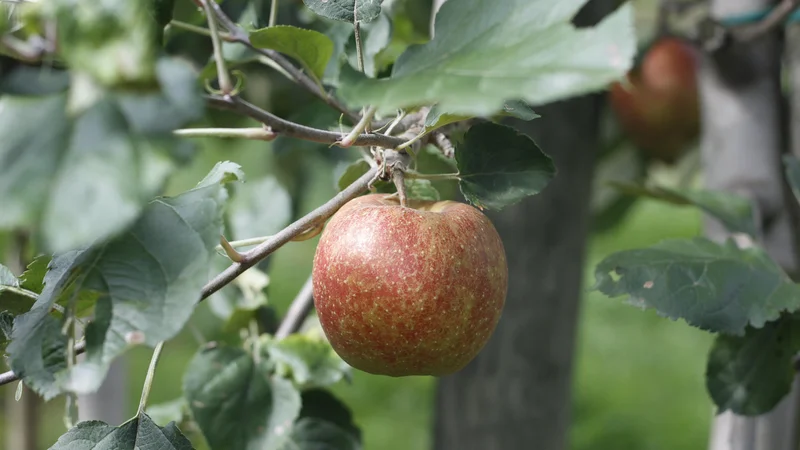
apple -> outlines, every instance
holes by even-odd
[[[498,233],[488,218],[476,208],[459,202],[408,200],[407,206],[401,206],[396,198],[385,194],[369,194],[349,201],[333,216],[323,231],[315,253],[312,277],[314,302],[321,326],[333,349],[352,367],[369,373],[396,377],[418,375],[444,376],[460,370],[475,358],[493,333],[501,316],[507,292],[508,272],[505,251]]]
[[[697,56],[694,49],[676,38],[663,38],[654,44],[644,56],[641,65],[627,73],[628,83],[615,82],[610,88],[609,101],[622,129],[635,145],[651,157],[669,163],[675,162],[691,142],[697,138],[700,130],[700,111],[697,81]]]

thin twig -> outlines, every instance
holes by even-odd
[[[274,140],[278,135],[270,129],[263,127],[257,128],[194,128],[173,130],[173,134],[184,137],[203,137],[226,138],[234,138],[269,141]]]
[[[342,139],[339,145],[344,148],[352,146],[357,139],[369,126],[372,119],[377,111],[377,107],[369,107],[364,113],[361,119],[346,137]]]
[[[175,20],[171,20],[168,26],[206,36],[211,37],[211,33],[209,29],[184,22]],[[236,42],[229,33],[219,31],[218,36],[223,40],[227,42]]]
[[[248,102],[237,97],[213,95],[206,96],[211,106],[238,112],[261,122],[268,126],[275,132],[282,135],[326,144],[336,144],[343,137],[340,133],[322,130],[298,124],[278,117]],[[384,148],[393,148],[404,143],[403,139],[395,137],[370,133],[360,135],[352,144],[359,146],[376,146]]]
[[[154,349],[144,383],[137,412],[137,416],[144,413],[149,396],[151,390],[156,368],[164,345],[164,341],[158,343]]]
[[[331,96],[315,82],[313,78],[308,75],[294,65],[282,55],[274,50],[256,48],[252,43],[246,30],[239,26],[228,17],[216,2],[212,1],[208,3],[220,24],[224,26],[229,32],[234,42],[238,42],[263,55],[273,61],[283,69],[301,86],[347,117],[352,123],[356,123],[360,120],[360,116],[350,110],[335,98]]]
[[[229,94],[233,91],[233,86],[228,72],[226,67],[217,26],[217,20],[209,5],[211,3],[217,4],[214,0],[201,0],[206,13],[210,33],[213,47],[214,59],[215,59],[220,89],[224,94]]]
[[[460,173],[432,174],[428,174],[408,171],[405,174],[407,178],[418,179],[433,180],[431,181],[442,180],[460,180]]]
[[[252,250],[242,254],[242,261],[234,263],[204,286],[201,291],[199,302],[209,297],[230,283],[237,277],[294,238],[312,228],[320,225],[337,211],[346,203],[356,197],[370,186],[376,180],[378,173],[378,168],[371,168],[362,176],[327,202],[293,223],[276,234],[270,239]],[[11,371],[0,374],[0,386],[20,380],[18,376]],[[75,345],[75,354],[85,353],[85,341]]]
[[[322,223],[335,213],[342,206],[368,188],[375,180],[378,172],[378,168],[371,168],[362,176],[327,202],[302,218],[296,221],[276,234],[270,239],[250,251],[243,253],[241,262],[234,263],[204,286],[202,290],[201,300],[206,298],[218,291],[242,273],[262,260],[298,235]]]
[[[309,276],[305,283],[291,304],[275,335],[276,339],[283,339],[296,332],[300,329],[305,319],[311,311],[313,307],[313,289],[312,278]]]

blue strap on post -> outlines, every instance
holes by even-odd
[[[772,10],[772,8],[767,8],[760,11],[741,14],[719,19],[720,23],[725,26],[732,27],[756,23],[763,20]],[[786,19],[786,23],[800,22],[800,9],[797,9],[790,14]]]

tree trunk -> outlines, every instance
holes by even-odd
[[[785,194],[780,156],[784,148],[782,98],[780,86],[780,46],[777,32],[767,37],[726,51],[715,57],[704,57],[700,78],[703,123],[702,152],[706,184],[709,189],[733,192],[753,200],[760,215],[762,230],[759,242],[790,274],[797,271],[797,260],[789,202],[794,201]],[[759,417],[738,416],[729,412],[716,416],[712,428],[709,449],[714,450],[796,450],[798,445],[795,428],[798,418],[798,390],[796,382],[793,392],[770,413]],[[711,15],[719,18],[758,11],[773,4],[766,0],[711,0]],[[726,237],[725,229],[716,221],[707,218],[706,235],[720,241]]]
[[[571,400],[572,369],[576,326],[583,276],[585,245],[588,232],[590,190],[598,145],[599,114],[602,104],[602,95],[591,95],[537,108],[542,117],[530,122],[515,122],[514,126],[533,138],[555,161],[558,175],[542,193],[490,216],[503,239],[509,263],[509,290],[503,315],[494,335],[479,356],[461,372],[441,379],[437,388],[434,441],[436,450],[507,450],[511,449],[562,450],[567,447]],[[595,23],[613,7],[614,2],[591,2],[579,16]]]

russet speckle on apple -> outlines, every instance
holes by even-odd
[[[508,272],[505,251],[498,233],[488,218],[473,206],[453,201],[409,201],[407,207],[401,206],[397,199],[383,194],[369,194],[350,201],[333,216],[323,232],[315,254],[312,278],[315,305],[321,325],[334,350],[354,368],[373,374],[396,376],[426,375],[443,376],[460,370],[476,357],[491,336],[501,316],[507,292]]]

